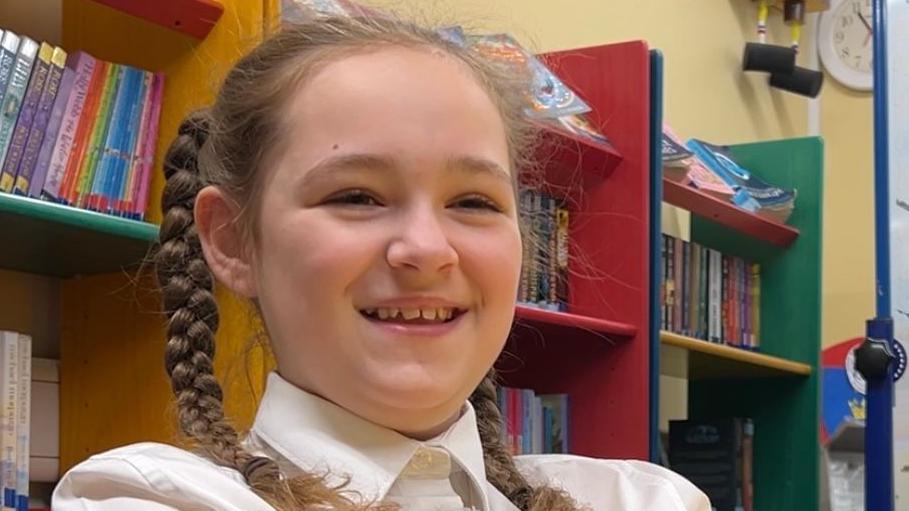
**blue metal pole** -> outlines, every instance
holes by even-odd
[[[892,347],[893,325],[891,318],[890,259],[889,148],[887,70],[887,0],[873,0],[874,88],[874,152],[876,272],[876,305],[877,319],[868,322],[867,329],[868,343]],[[894,511],[893,420],[894,387],[893,382],[893,364],[888,364],[886,369],[876,376],[867,376],[867,407],[865,439],[866,473],[865,495],[866,511]]]

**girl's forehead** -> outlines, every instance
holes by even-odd
[[[336,59],[322,66],[296,91],[287,108],[287,132],[297,159],[320,159],[331,153],[393,154],[400,158],[420,156],[449,159],[453,156],[467,156],[493,161],[507,168],[508,154],[504,122],[495,103],[466,63],[452,56],[442,56],[423,48],[389,47]]]

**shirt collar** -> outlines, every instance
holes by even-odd
[[[474,410],[470,403],[466,402],[462,416],[447,431],[432,439],[422,442],[408,438],[394,431],[366,420],[328,401],[307,392],[286,381],[276,371],[268,375],[266,390],[259,407],[251,433],[296,466],[310,472],[330,474],[329,482],[340,483],[350,480],[346,487],[369,500],[381,500],[420,447],[425,446],[444,448],[467,473],[482,496],[484,508],[489,509],[484,459]]]

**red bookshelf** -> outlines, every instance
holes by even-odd
[[[542,56],[549,66],[593,108],[588,119],[609,138],[615,149],[591,143],[553,131],[545,133],[539,162],[542,172],[523,176],[528,181],[540,183],[546,192],[569,199],[570,273],[568,279],[568,311],[562,313],[517,306],[515,328],[496,366],[505,386],[532,388],[538,393],[568,393],[570,405],[569,444],[571,453],[598,457],[649,459],[650,421],[650,322],[649,318],[650,140],[649,116],[650,64],[647,44],[640,41],[563,51]]]
[[[730,203],[720,200],[691,187],[663,178],[663,198],[665,202],[687,210],[694,214],[713,221],[752,237],[780,247],[786,247],[792,244],[799,235],[799,230],[793,227],[769,220],[744,210]]]
[[[218,1],[210,0],[91,0],[97,3],[102,4],[131,15],[185,34],[200,40],[205,38],[220,18],[223,12],[223,7]]]

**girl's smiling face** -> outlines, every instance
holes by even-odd
[[[321,396],[369,420],[417,437],[436,434],[450,423],[500,353],[511,325],[521,266],[521,245],[506,130],[498,109],[467,65],[432,49],[388,46],[338,58],[316,68],[286,106],[284,148],[265,174],[259,205],[256,246],[249,294],[257,298],[270,335],[281,375],[296,385]]]

